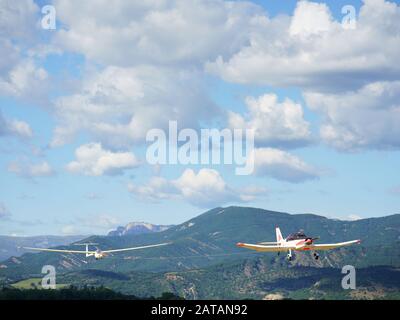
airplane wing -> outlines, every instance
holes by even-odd
[[[105,250],[104,251],[102,250],[103,253],[112,253],[126,251],[134,250],[143,249],[149,248],[162,246],[170,244],[171,243],[162,243],[160,244],[150,245],[137,247],[125,248],[121,249]]]
[[[362,241],[358,240],[354,240],[350,241],[338,243],[330,244],[314,244],[310,246],[306,246],[308,247],[312,250],[328,250],[340,247],[347,246],[354,244],[358,244]]]
[[[278,244],[278,242],[261,242],[257,244],[260,245],[273,245],[277,246]]]
[[[92,254],[94,253],[94,251],[90,251],[86,252],[87,251],[70,250],[56,249],[38,248],[27,247],[23,247],[23,249],[39,251],[52,252],[70,253],[85,254],[87,253]]]
[[[290,249],[295,249],[293,248],[287,247],[283,247],[276,245],[269,245],[257,244],[237,243],[238,248],[239,247],[243,247],[248,249],[255,250],[261,252],[276,252],[287,251]]]

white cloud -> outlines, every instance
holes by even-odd
[[[164,199],[175,199],[179,198],[180,191],[175,187],[173,183],[162,177],[152,177],[146,184],[142,185],[136,185],[132,183],[128,184],[128,191],[134,194],[140,198],[145,200],[156,201]]]
[[[296,103],[289,99],[286,99],[282,102],[278,102],[278,97],[274,94],[266,94],[257,98],[249,97],[246,98],[246,103],[248,110],[248,114],[244,117],[237,113],[229,112],[228,120],[229,126],[233,129],[254,129],[256,142],[266,145],[281,145],[290,146],[303,145],[310,142],[310,134],[309,123],[303,119],[303,110],[301,104]]]
[[[230,187],[216,170],[203,168],[199,170],[197,174],[191,169],[186,169],[178,179],[170,180],[160,177],[154,177],[146,184],[141,186],[137,186],[132,183],[128,185],[128,190],[140,198],[155,201],[166,199],[175,199],[184,200],[197,207],[211,207],[233,202],[244,202],[253,200],[258,196],[265,194],[266,190],[262,188],[250,187],[249,188],[237,189]]]
[[[114,1],[111,7],[107,1],[64,1],[60,0],[55,2],[57,9],[58,17],[67,27],[57,33],[57,44],[66,49],[82,53],[89,59],[106,65],[127,66],[134,66],[142,64],[161,65],[198,65],[210,59],[216,58],[217,54],[231,54],[240,48],[247,40],[247,34],[252,28],[252,19],[256,19],[262,12],[261,8],[249,2],[230,2],[218,0],[208,1],[191,0],[155,1],[139,1],[127,2],[122,0]]]
[[[214,61],[207,64],[207,69],[228,81],[240,83],[261,84],[280,86],[298,86],[319,91],[324,90],[335,91],[345,89],[355,89],[370,82],[386,80],[399,79],[400,75],[400,66],[397,62],[400,55],[400,43],[398,39],[400,32],[400,7],[393,3],[380,0],[366,0],[362,6],[359,13],[356,29],[347,29],[343,28],[340,21],[333,20],[327,6],[306,1],[299,1],[293,16],[279,16],[265,21],[259,25],[258,29],[249,34],[250,38],[248,45],[242,47],[238,52],[227,58],[221,56]]]
[[[25,178],[46,177],[54,175],[54,171],[49,164],[45,161],[43,161],[43,162],[35,164],[30,163],[12,162],[8,165],[8,171]]]
[[[7,119],[3,117],[1,111],[0,112],[0,136],[8,136],[6,135],[16,136],[22,138],[30,138],[33,136],[33,132],[29,124],[23,121],[15,119]]]
[[[287,152],[281,150],[270,148],[256,148],[250,156],[248,161],[254,161],[254,175],[259,176],[269,176],[279,180],[295,183],[298,183],[319,178],[321,174],[319,170],[309,165],[299,158]]]
[[[10,132],[15,134],[18,136],[23,137],[30,138],[34,135],[33,134],[31,127],[26,122],[18,120],[13,120],[9,122],[9,130]]]
[[[104,174],[115,175],[120,174],[125,170],[133,168],[139,165],[139,161],[136,159],[135,155],[129,152],[114,152],[103,149],[100,143],[88,143],[90,144],[83,145],[76,149],[75,154],[77,160],[70,162],[67,166],[67,170],[74,173],[79,173],[92,176],[100,176]]]
[[[222,202],[238,201],[242,201],[240,194],[235,194],[227,185],[218,172],[218,171],[210,169],[200,169],[197,175],[192,169],[186,169],[183,173],[177,180],[173,181],[173,185],[178,189],[185,200],[196,206],[206,206],[208,207],[218,205]]]
[[[25,49],[30,48],[34,53],[36,43],[38,42],[39,26],[39,7],[31,0],[15,1],[4,0],[0,2],[0,12],[1,16],[0,23],[0,94],[32,100],[35,99],[42,99],[46,93],[48,75],[44,68],[38,66],[33,55],[27,54]]]
[[[357,150],[366,148],[387,149],[400,148],[400,81],[395,81],[391,82],[377,82],[369,84],[357,90],[338,94],[334,94],[311,92],[305,92],[304,96],[307,104],[313,111],[321,112],[323,118],[323,122],[320,129],[320,135],[323,141],[336,148],[342,150]]]
[[[380,149],[391,149],[400,147],[399,132],[399,96],[400,66],[397,62],[400,55],[400,24],[400,6],[395,3],[381,0],[365,0],[360,9],[355,30],[343,28],[340,21],[334,20],[326,4],[299,1],[292,17],[280,16],[264,21],[264,25],[251,33],[249,44],[228,58],[221,57],[207,64],[207,69],[226,80],[239,83],[264,84],[275,86],[296,86],[304,89],[307,105],[314,111],[320,112],[323,121],[320,130],[320,135],[323,141],[339,150],[355,150],[371,148]],[[244,121],[239,117],[235,117],[237,122]]]
[[[20,40],[28,40],[33,37],[35,32],[36,32],[35,27],[38,27],[38,20],[37,22],[39,8],[38,7],[33,0],[16,1],[8,0],[2,0],[0,3],[1,16],[0,25],[0,36],[2,37],[19,39]]]
[[[299,1],[295,10],[289,29],[289,34],[292,36],[308,37],[320,34],[329,31],[332,26],[333,20],[329,9],[327,5],[323,3],[316,3],[305,1]]]
[[[22,60],[11,69],[6,77],[2,79],[0,77],[0,92],[4,94],[17,97],[28,98],[38,98],[45,93],[46,83],[48,79],[48,75],[46,71],[41,67],[37,66],[32,59],[26,59]]]
[[[103,69],[92,73],[85,69],[81,89],[71,95],[59,98],[55,103],[55,112],[58,123],[50,146],[58,146],[71,141],[77,132],[84,130],[92,135],[94,140],[102,142],[106,146],[126,148],[138,143],[143,143],[148,130],[154,128],[167,129],[168,120],[177,120],[179,128],[189,128],[198,129],[200,123],[207,123],[222,115],[217,107],[211,102],[206,93],[203,65],[206,61],[215,59],[219,55],[231,55],[247,42],[249,33],[263,16],[262,8],[249,2],[205,1],[192,0],[131,2],[121,1],[114,1],[111,8],[107,1],[60,1],[55,2],[58,18],[66,27],[57,31],[54,43],[65,50],[77,52],[84,55],[88,61],[100,65]]]
[[[213,116],[219,114],[216,108],[205,95],[203,91],[203,86],[196,72],[149,67],[126,68],[114,67],[108,67],[101,71],[87,76],[83,79],[82,90],[73,95],[61,97],[55,102],[55,111],[58,122],[51,145],[56,146],[66,143],[80,130],[86,130],[92,134],[96,140],[100,141],[107,146],[129,147],[134,143],[144,143],[147,131],[153,128],[167,129],[169,119],[177,120],[179,126],[197,128],[200,121],[207,121]]]

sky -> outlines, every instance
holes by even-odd
[[[132,221],[144,221],[157,224],[179,224],[214,207],[236,205],[257,207],[296,214],[313,213],[337,219],[352,220],[399,213],[400,195],[400,175],[397,169],[400,158],[400,76],[400,1],[367,0],[363,1],[293,1],[151,0],[138,2],[77,0],[19,1],[0,0],[0,234],[22,236],[48,234],[68,235],[106,234],[109,230]],[[237,175],[235,163],[152,164],[147,158],[150,142],[145,139],[151,129],[162,130],[168,136],[169,121],[176,121],[179,130],[189,128],[199,135],[203,129],[251,130],[254,134],[254,149],[248,156],[254,163],[254,170],[249,175]]]

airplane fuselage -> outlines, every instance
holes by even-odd
[[[327,250],[334,249],[340,247],[347,246],[362,242],[359,240],[354,240],[343,242],[338,243],[322,244],[315,244],[314,241],[320,238],[314,238],[306,236],[303,231],[300,231],[292,234],[285,238],[283,238],[280,228],[276,227],[276,242],[263,242],[255,244],[243,243],[241,242],[237,243],[237,247],[242,247],[254,250],[261,252],[276,252],[280,255],[280,252],[288,252],[287,256],[288,260],[292,260],[292,251],[311,251],[313,256],[317,261],[319,258],[319,254],[315,251],[323,250]]]

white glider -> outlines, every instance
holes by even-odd
[[[287,257],[290,262],[293,259],[292,250],[301,251],[314,251],[313,255],[316,260],[318,260],[319,256],[315,251],[320,250],[328,250],[354,244],[358,244],[362,241],[358,240],[355,240],[344,242],[328,244],[314,244],[314,241],[319,238],[312,238],[307,236],[301,231],[290,235],[286,238],[283,238],[282,234],[279,228],[280,227],[276,227],[276,242],[263,242],[255,244],[241,243],[237,243],[237,246],[261,252],[279,252],[277,253],[289,251]]]
[[[94,256],[96,260],[102,259],[111,253],[115,253],[119,252],[135,250],[144,249],[162,246],[170,244],[171,243],[164,243],[152,245],[143,246],[127,248],[108,250],[101,250],[97,248],[95,249],[97,250],[89,250],[89,245],[96,245],[92,243],[86,243],[78,245],[85,245],[87,250],[83,251],[78,250],[50,249],[42,248],[22,247],[25,249],[30,250],[50,252],[68,253],[81,254],[85,254],[86,256],[87,257]]]

